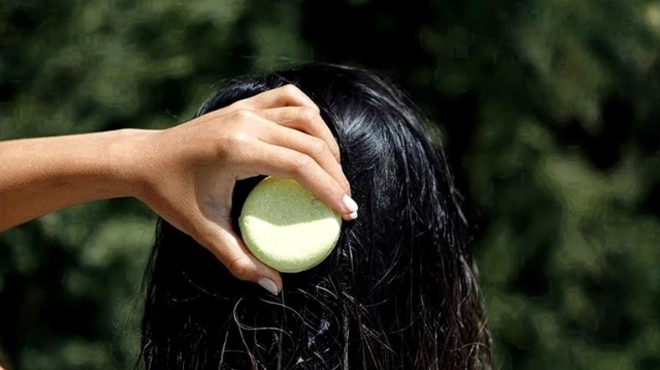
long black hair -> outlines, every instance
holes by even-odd
[[[361,209],[358,220],[344,223],[338,245],[328,259],[308,272],[283,275],[283,291],[276,298],[254,284],[235,279],[213,255],[189,237],[160,219],[148,273],[148,291],[143,321],[142,360],[147,370],[192,369],[430,369],[455,370],[491,369],[491,342],[484,318],[478,281],[468,246],[471,229],[444,154],[433,145],[423,126],[423,119],[407,96],[386,79],[361,69],[324,65],[306,65],[264,76],[236,80],[221,90],[200,108],[199,115],[224,107],[234,102],[289,83],[295,84],[316,103],[339,144],[343,169],[351,184],[353,196]],[[259,179],[247,179],[236,184],[233,217],[235,221],[246,196]]]

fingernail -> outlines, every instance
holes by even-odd
[[[358,206],[356,202],[350,197],[348,195],[344,195],[343,201],[345,206],[346,207],[348,212],[352,214],[357,212],[358,208]]]
[[[265,278],[261,278],[258,280],[258,284],[263,288],[269,292],[274,295],[278,295],[278,289],[276,285],[271,279]]]
[[[355,212],[353,212],[347,215],[347,217],[349,220],[353,220],[357,218],[358,216],[358,214],[356,210]]]

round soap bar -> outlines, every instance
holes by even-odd
[[[292,273],[308,270],[322,262],[331,252],[335,246],[340,235],[341,217],[317,198],[317,197],[294,180],[267,177],[258,184],[247,197],[239,218],[239,224],[244,241],[254,256],[267,265],[281,272]]]

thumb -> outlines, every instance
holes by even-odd
[[[282,288],[282,280],[280,274],[275,270],[265,265],[252,255],[244,243],[232,229],[228,222],[223,222],[224,225],[219,225],[211,221],[206,221],[204,236],[202,241],[202,245],[211,251],[229,271],[232,275],[241,280],[255,282],[274,295],[278,295]]]

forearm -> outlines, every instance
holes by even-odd
[[[0,142],[0,231],[63,208],[92,201],[118,197],[135,196],[139,183],[131,162],[139,160],[137,156],[136,139],[144,133],[138,130],[119,130],[90,134],[28,139]]]

